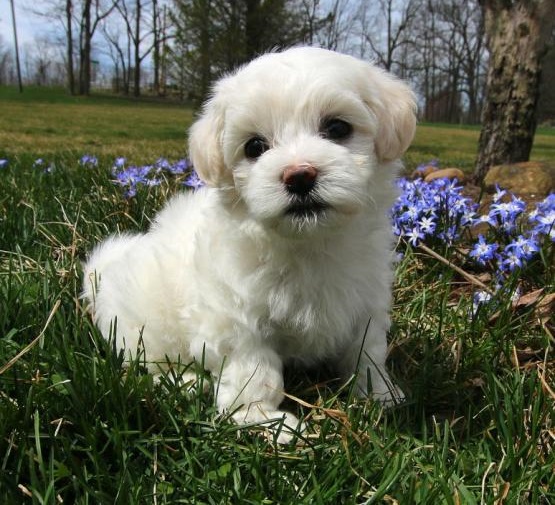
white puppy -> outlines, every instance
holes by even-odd
[[[283,362],[315,363],[333,359],[346,380],[358,372],[357,387],[366,395],[370,378],[372,397],[388,403],[402,398],[385,371],[392,275],[392,239],[388,211],[395,197],[394,179],[400,164],[398,159],[409,145],[415,130],[415,99],[407,85],[374,66],[346,55],[315,48],[297,48],[265,55],[219,81],[190,133],[190,154],[195,168],[208,187],[176,197],[157,215],[148,234],[112,236],[95,249],[85,267],[85,297],[104,336],[108,338],[117,317],[116,344],[133,354],[142,338],[147,360],[154,363],[177,359],[200,362],[216,376],[218,409],[231,412],[239,423],[286,417],[284,426],[294,428],[299,421],[291,414],[278,410],[284,396],[282,370]],[[290,438],[283,431],[280,440]]]

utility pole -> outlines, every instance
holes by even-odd
[[[22,93],[23,91],[23,87],[22,83],[20,63],[18,43],[17,35],[16,20],[14,4],[14,0],[10,0],[11,5],[13,30],[15,51],[16,61],[16,65],[18,80],[19,92]]]

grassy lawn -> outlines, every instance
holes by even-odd
[[[420,124],[417,129],[416,137],[406,156],[406,162],[409,167],[416,166],[426,160],[438,159],[443,167],[451,166],[460,168],[467,172],[472,173],[477,153],[477,148],[480,131],[479,126],[467,126],[424,124]],[[555,161],[555,128],[542,128],[537,131],[530,160]]]
[[[193,116],[191,109],[183,105],[158,101],[139,101],[102,95],[90,97],[71,97],[62,89],[28,88],[20,95],[15,88],[0,86],[0,99],[2,106],[0,117],[0,152],[10,156],[38,157],[68,155],[79,157],[86,153],[112,161],[115,156],[125,156],[133,163],[145,163],[161,156],[171,159],[183,158],[186,152],[186,133]],[[479,126],[436,125],[423,123],[418,126],[416,137],[405,158],[407,169],[411,170],[418,165],[432,159],[439,159],[442,166],[456,166],[471,173],[475,161],[479,131]],[[531,159],[555,161],[555,129],[542,128],[537,131]]]
[[[491,287],[495,280],[466,261],[464,241],[453,247],[435,246],[435,252],[452,262],[448,265],[425,249],[400,243],[391,338],[391,370],[408,396],[407,403],[386,411],[371,402],[356,401],[324,371],[289,371],[287,391],[304,402],[288,399],[286,407],[307,420],[308,429],[295,445],[279,446],[255,428],[238,430],[229,420],[217,414],[212,393],[186,392],[172,385],[171,375],[157,384],[143,370],[140,358],[125,369],[122,357],[100,335],[80,306],[81,262],[94,243],[111,232],[146,229],[153,214],[172,193],[183,190],[179,178],[168,177],[163,185],[140,189],[135,198],[125,199],[120,188],[110,182],[112,161],[121,155],[136,163],[151,163],[161,156],[174,160],[185,156],[185,130],[192,118],[189,108],[103,97],[72,98],[39,90],[22,97],[0,87],[0,157],[10,161],[0,172],[0,504],[61,503],[329,504],[396,503],[404,504],[555,503],[555,382],[551,306],[541,306],[554,287],[554,249],[548,243],[527,269],[512,275],[492,303],[473,309],[473,284],[451,265],[455,264]],[[410,167],[437,157],[443,165],[472,167],[478,129],[422,125],[407,158]],[[534,157],[555,160],[555,135],[545,131],[538,133]],[[77,162],[83,153],[99,156],[98,167],[83,167]],[[543,288],[542,296],[533,295],[528,303],[513,303],[510,295],[535,293]],[[32,165],[38,156],[53,164],[53,171]]]
[[[157,101],[145,102],[99,95],[92,97],[70,97],[61,89],[30,88],[20,95],[11,88],[0,87],[0,99],[3,108],[0,117],[0,150],[11,156],[43,157],[48,156],[72,155],[78,157],[89,152],[99,157],[112,160],[116,156],[126,156],[130,162],[137,163],[163,156],[170,158],[183,158],[186,152],[186,130],[192,119],[192,112],[188,107]]]

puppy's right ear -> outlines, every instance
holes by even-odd
[[[375,115],[378,122],[378,130],[375,142],[376,151],[379,161],[391,161],[397,159],[406,151],[414,136],[416,128],[416,117],[417,109],[416,98],[409,86],[399,79],[381,69],[363,62],[367,83],[372,84],[363,89],[363,98]]]
[[[194,168],[200,177],[208,186],[221,187],[232,183],[232,176],[230,171],[226,169],[223,156],[222,134],[223,134],[225,112],[223,104],[219,103],[217,96],[213,96],[204,105],[200,116],[191,127],[189,134],[189,154]]]

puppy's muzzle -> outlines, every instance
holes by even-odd
[[[291,165],[285,169],[282,176],[282,181],[290,197],[290,203],[285,214],[299,218],[315,217],[328,207],[315,193],[314,189],[317,185],[318,171],[315,167],[309,164]]]

